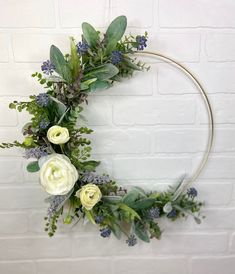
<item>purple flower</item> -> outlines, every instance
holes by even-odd
[[[110,228],[106,227],[107,228],[104,228],[100,230],[101,234],[100,235],[105,238],[110,236],[111,232]]]
[[[111,63],[115,65],[116,65],[121,62],[122,58],[122,55],[120,51],[114,50],[116,51],[112,51],[111,56]]]
[[[167,215],[168,218],[172,218],[176,217],[177,213],[176,209],[173,208]]]
[[[126,243],[129,244],[127,245],[131,247],[137,244],[137,239],[134,234],[131,234],[126,241]]]
[[[30,158],[36,158],[38,159],[42,157],[47,155],[46,147],[44,146],[40,147],[38,147],[27,149],[25,151],[25,158],[29,159]]]
[[[96,216],[95,219],[96,224],[101,224],[103,222],[104,218],[103,216]]]
[[[40,93],[40,94],[36,96],[36,100],[37,104],[43,107],[46,107],[48,105],[49,101],[49,95],[45,93]]]
[[[188,189],[187,192],[188,197],[195,198],[197,195],[197,190],[193,187],[192,187]]]
[[[43,61],[43,65],[42,63],[41,69],[43,72],[44,73],[48,75],[50,75],[54,72],[55,68],[55,65],[48,60],[44,62]]]
[[[139,35],[137,36],[136,37],[136,41],[138,45],[137,44],[137,49],[140,50],[144,50],[145,47],[147,47],[146,41],[147,43],[147,38],[145,36],[141,36]]]
[[[77,50],[79,54],[83,54],[87,52],[89,48],[89,45],[85,42],[79,42],[77,45]]]
[[[83,184],[89,183],[100,184],[104,184],[110,182],[111,180],[109,176],[110,175],[104,175],[106,174],[100,175],[96,175],[95,173],[91,172],[85,172],[82,177],[81,180]]]
[[[50,122],[46,119],[45,118],[41,120],[39,124],[40,129],[45,129],[49,126]]]
[[[153,207],[149,209],[148,212],[148,216],[153,219],[161,217],[160,216],[160,211],[158,207]]]

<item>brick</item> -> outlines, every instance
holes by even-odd
[[[200,58],[199,54],[200,52],[200,34],[184,33],[169,33],[151,33],[148,42],[148,50],[157,52],[162,53],[167,56],[171,57],[180,61],[194,62],[198,62]]]
[[[197,182],[195,186],[197,189],[199,194],[199,198],[201,201],[205,201],[206,205],[206,206],[210,206],[227,205],[231,200],[232,191],[233,185],[230,183],[220,182],[222,183],[201,183],[197,184]]]
[[[47,259],[50,258],[58,258],[70,256],[71,252],[71,243],[69,238],[63,237],[56,237],[50,238],[47,236],[43,237],[29,237],[5,238],[0,239],[0,243],[1,247],[0,252],[0,256],[1,260],[10,260],[15,259],[15,260],[43,258]]]
[[[44,200],[46,198],[46,194],[41,188],[33,187],[25,187],[22,186],[18,187],[1,187],[0,198],[0,208],[4,210],[5,209],[27,209],[38,208],[42,208],[46,207],[46,203],[45,205]],[[9,201],[10,198],[10,203]]]
[[[173,0],[159,0],[159,18],[160,26],[169,28],[186,27],[209,27],[226,28],[235,27],[235,21],[234,17],[235,7],[234,1],[230,0],[226,0],[222,3],[218,0],[212,1],[214,2],[209,1],[199,0],[198,1],[178,0],[177,2]]]
[[[197,93],[197,89],[195,87],[193,83],[178,67],[172,66],[168,64],[158,64],[158,90],[160,94],[182,94]]]
[[[120,98],[114,103],[113,110],[113,120],[116,125],[145,125],[168,124],[190,124],[194,123],[195,117],[195,101],[188,99],[177,100],[169,99],[170,100],[162,99],[129,99],[131,100]]]
[[[233,48],[234,50],[235,42],[235,35],[231,33],[218,33],[212,34],[212,33],[207,35],[206,42],[206,47],[205,49],[208,61],[220,62],[231,61],[235,61],[235,54]]]
[[[206,217],[199,226],[196,224],[195,223],[195,228],[200,229],[214,229],[212,230],[219,229],[233,229],[235,228],[235,224],[234,220],[235,216],[235,209],[233,208],[227,208],[223,209],[221,208],[218,208],[214,209],[209,209],[203,210],[203,215],[207,216]]]
[[[7,1],[1,0],[0,3],[0,28],[22,28],[39,27],[43,28],[48,27],[55,27],[55,20],[53,2],[52,0],[43,0],[39,1],[33,0],[29,1],[27,0],[23,0],[19,2],[12,0]]]
[[[183,157],[168,157],[164,158],[156,157],[154,158],[114,158],[113,163],[114,177],[120,179],[144,179],[171,178],[175,178],[180,176],[185,173],[190,173],[191,166],[191,162],[189,158]]]
[[[0,230],[0,234],[18,234],[27,232],[28,228],[28,221],[27,214],[19,212],[16,213],[12,212],[8,212],[6,213],[0,213],[1,223]]]
[[[114,0],[112,4],[112,12],[113,18],[114,18],[122,14],[126,15],[128,19],[128,26],[131,27],[143,28],[152,27],[153,23],[153,19],[154,13],[153,14],[154,1],[152,0],[141,1],[129,0],[128,1],[122,0]],[[148,16],[145,15],[148,14]]]
[[[235,178],[235,171],[233,168],[233,167],[235,163],[235,158],[233,157],[216,156],[212,156],[210,157],[205,169],[201,173],[199,178],[203,178],[212,179],[212,178],[217,179],[225,179]],[[194,166],[196,166],[199,159],[200,158],[198,158],[194,160]]]
[[[10,127],[17,126],[18,124],[18,119],[17,115],[16,110],[9,109],[9,104],[11,101],[12,100],[8,100],[2,99],[0,103],[0,127]]]
[[[48,274],[52,273],[56,268],[56,273],[59,274],[69,273],[72,274],[77,274],[79,270],[80,271],[85,271],[86,274],[90,274],[97,273],[95,274],[107,273],[111,273],[111,261],[110,259],[98,258],[90,258],[86,259],[71,260],[49,261],[41,261],[36,263],[37,274]]]
[[[0,62],[4,62],[4,63],[9,61],[8,45],[8,36],[2,33],[0,33]]]
[[[34,264],[31,262],[26,262],[22,261],[18,262],[14,262],[10,261],[12,262],[0,262],[0,264],[1,274],[36,274]]]
[[[72,257],[83,257],[106,256],[107,253],[111,256],[116,256],[120,255],[141,257],[144,254],[148,254],[148,257],[159,255],[171,255],[192,254],[216,254],[221,253],[226,251],[228,238],[226,233],[214,233],[173,233],[163,234],[161,241],[155,240],[147,244],[139,240],[136,248],[130,249],[128,246],[121,243],[116,239],[112,237],[108,239],[97,238],[97,236],[91,237],[92,236],[86,237],[74,238],[72,245]],[[83,247],[82,250],[78,247]],[[139,251],[141,247],[142,252]]]
[[[18,33],[13,35],[12,41],[13,45],[14,57],[15,62],[25,62],[29,63],[38,62],[42,62],[49,58],[50,46],[53,44],[60,48],[63,53],[69,53],[69,39],[67,34],[34,34]]]
[[[235,86],[235,80],[234,75],[235,71],[235,67],[234,63],[227,62],[223,63],[207,62],[209,63],[189,63],[185,65],[196,77],[203,86],[207,93],[233,93]],[[158,72],[158,92],[163,95],[167,94],[177,95],[186,94],[190,94],[199,93],[193,82],[181,71],[177,68],[166,64],[157,64]],[[220,80],[223,79],[223,81]]]
[[[41,69],[40,66],[36,66],[38,67],[26,69],[18,68],[0,68],[0,80],[1,84],[0,89],[0,95],[4,96],[25,96],[39,93],[39,92],[44,90],[42,86],[33,78],[31,76],[34,71],[38,71]],[[14,81],[12,81],[13,76],[14,77]]]
[[[81,27],[81,25],[85,20],[85,22],[89,22],[91,24],[95,27],[100,27],[104,26],[108,18],[108,1],[106,0],[90,0],[83,2],[85,1],[79,0],[59,0],[60,18],[60,20],[62,27]],[[81,7],[82,7],[82,11],[78,16],[78,11],[81,11]]]
[[[235,233],[233,233],[232,236],[231,240],[231,244],[230,249],[233,254],[235,253]]]
[[[192,274],[199,274],[197,273],[204,274],[222,274],[220,273],[232,274],[234,273],[235,263],[235,257],[233,256],[218,256],[214,257],[196,257],[192,259]]]
[[[93,133],[91,138],[93,145],[94,149],[94,153],[108,154],[139,153],[146,153],[150,151],[150,137],[147,133],[140,130],[98,130]]]
[[[214,119],[214,123],[219,124],[234,124],[235,122],[234,110],[235,98],[233,95],[210,95],[209,98],[213,113]],[[204,124],[208,123],[207,114],[205,110],[205,108],[201,103],[200,107],[199,105],[200,109],[199,118],[201,123]]]
[[[162,130],[161,129],[154,131],[155,152],[162,153],[169,153],[204,152],[206,148],[206,146],[208,135],[208,129],[164,129]],[[213,148],[212,147],[212,152],[234,152],[235,150],[234,140],[235,136],[235,130],[225,129],[217,129],[216,131]]]
[[[114,260],[113,265],[114,270],[115,268],[116,273],[134,274],[136,273],[155,274],[157,269],[158,274],[159,273],[167,273],[184,274],[188,273],[187,267],[187,263],[186,259],[180,258],[166,257],[168,258],[118,258]]]
[[[162,240],[158,242],[158,246],[154,241],[150,243],[149,250],[151,250],[150,253],[157,254],[203,254],[207,253],[212,254],[221,253],[226,251],[228,238],[226,233],[214,233],[177,233],[167,234],[163,235]]]
[[[21,159],[7,158],[0,158],[0,171],[1,175],[0,182],[4,184],[9,183],[22,182],[22,163]]]
[[[92,97],[92,95],[89,99],[89,104],[87,107],[84,103],[84,110],[82,113],[86,120],[85,123],[86,123],[90,126],[100,126],[107,125],[111,123],[112,114],[111,106],[109,102],[109,101],[104,98]]]

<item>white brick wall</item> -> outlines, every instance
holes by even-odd
[[[149,244],[140,242],[136,248],[129,248],[124,243],[113,238],[107,240],[99,237],[97,229],[88,224],[80,224],[75,228],[63,227],[55,238],[49,239],[43,231],[43,219],[45,207],[43,200],[45,195],[38,185],[38,177],[25,172],[26,161],[20,157],[19,149],[0,150],[0,274],[71,274],[80,273],[171,274],[233,274],[235,266],[235,94],[235,2],[231,0],[131,0],[41,0],[0,0],[0,142],[19,138],[21,126],[28,119],[27,115],[8,110],[8,103],[16,97],[25,99],[30,93],[42,90],[29,75],[40,67],[41,62],[48,58],[50,44],[54,43],[65,51],[69,49],[68,36],[73,35],[78,38],[81,32],[81,24],[85,19],[102,30],[116,15],[127,14],[129,21],[128,32],[141,33],[146,29],[149,33],[149,49],[164,53],[182,62],[194,72],[202,82],[208,92],[214,111],[216,127],[215,145],[206,169],[195,184],[202,199],[206,201],[204,212],[207,217],[200,227],[190,219],[185,222],[176,222],[162,221],[162,226],[166,230],[160,242],[154,240]],[[150,73],[137,73],[135,78],[117,85],[111,89],[97,93],[90,99],[89,106],[84,112],[88,123],[96,130],[92,137],[95,156],[105,162],[101,169],[108,171],[123,184],[137,184],[152,188],[162,188],[183,173],[189,173],[194,170],[202,155],[207,135],[207,119],[204,106],[193,85],[176,69],[161,62],[153,62]]]

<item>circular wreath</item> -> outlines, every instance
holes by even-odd
[[[150,67],[133,57],[135,53],[141,52],[147,45],[147,32],[143,35],[131,36],[124,36],[127,24],[126,16],[120,16],[111,22],[105,34],[101,34],[86,22],[81,25],[83,33],[81,42],[76,43],[74,38],[70,38],[70,53],[65,55],[53,44],[50,49],[50,60],[43,62],[41,69],[43,73],[37,72],[31,75],[46,89],[45,93],[30,96],[30,101],[26,102],[13,101],[8,107],[19,111],[26,110],[31,116],[31,121],[23,127],[24,142],[2,143],[0,148],[22,147],[25,151],[25,158],[37,158],[27,165],[28,172],[39,172],[41,186],[50,195],[46,200],[49,204],[46,218],[45,229],[51,237],[56,232],[58,218],[62,216],[64,224],[70,224],[85,218],[98,227],[102,237],[109,237],[112,232],[119,239],[123,233],[127,237],[126,242],[129,246],[135,246],[138,238],[148,243],[152,237],[159,239],[162,232],[158,222],[160,218],[165,217],[174,220],[192,215],[197,223],[201,222],[200,210],[203,203],[196,201],[197,191],[194,187],[188,188],[189,179],[183,177],[175,187],[171,187],[165,192],[152,191],[148,192],[139,187],[133,187],[128,190],[120,186],[106,174],[97,174],[96,169],[100,162],[90,159],[92,147],[87,135],[91,134],[93,130],[86,127],[78,127],[77,123],[82,117],[83,105],[88,103],[88,95],[95,91],[110,88],[113,83],[132,76],[134,71],[148,71]],[[159,54],[154,54],[180,66],[193,77],[183,66],[166,57]],[[195,176],[199,173],[206,161],[211,145]]]

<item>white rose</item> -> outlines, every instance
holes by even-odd
[[[54,144],[63,144],[69,141],[70,138],[68,129],[65,127],[61,127],[56,125],[51,127],[50,127],[47,132],[47,137],[50,142]]]
[[[52,195],[64,195],[68,193],[74,186],[78,178],[78,172],[74,165],[72,165],[68,157],[64,155],[60,154],[52,154],[47,156],[40,158],[39,162],[40,170],[40,182],[45,191]]]

